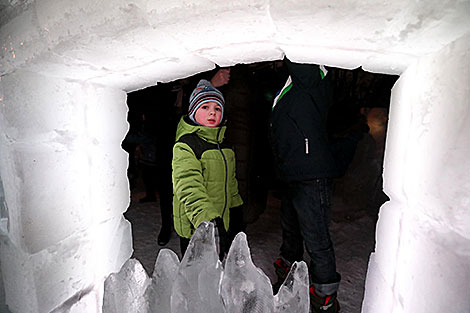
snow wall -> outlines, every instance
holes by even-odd
[[[48,312],[72,303],[78,312],[101,312],[104,278],[113,272],[117,272],[133,253],[130,225],[122,216],[128,205],[129,191],[126,175],[127,159],[120,146],[128,127],[126,120],[126,92],[188,76],[214,67],[280,59],[286,54],[292,61],[316,63],[351,69],[360,66],[369,71],[402,75],[393,90],[385,166],[385,190],[392,200],[381,209],[377,232],[377,245],[369,266],[363,312],[468,312],[470,307],[469,160],[469,66],[470,1],[360,1],[313,2],[308,0],[286,1],[189,1],[111,0],[107,1],[28,0],[0,2],[0,260],[3,285],[0,295],[13,313]]]
[[[466,36],[432,56],[424,57],[405,71],[393,89],[385,159],[384,180],[384,190],[392,199],[381,207],[376,235],[376,252],[370,257],[363,308],[363,313],[381,312],[385,313],[418,312],[470,312],[470,160],[470,36]]]

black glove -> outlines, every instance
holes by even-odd
[[[227,232],[226,231],[224,225],[224,223],[221,217],[219,217],[212,220],[214,224],[218,234],[219,242],[219,259],[222,261],[225,255],[228,251],[230,247],[230,243]]]

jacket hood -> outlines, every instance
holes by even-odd
[[[293,85],[298,87],[304,90],[308,90],[316,87],[321,80],[322,79],[319,66],[315,64],[311,64],[295,63],[286,58],[285,57],[285,62],[292,80]]]
[[[200,137],[205,140],[211,143],[217,144],[222,142],[225,136],[226,126],[211,127],[196,125],[190,121],[186,114],[180,120],[177,127],[176,134],[176,141],[178,141],[182,136],[187,134],[196,133]]]

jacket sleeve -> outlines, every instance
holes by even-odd
[[[175,196],[183,204],[186,215],[196,229],[202,221],[210,221],[215,218],[220,216],[213,206],[208,196],[203,177],[201,163],[196,157],[190,147],[184,143],[176,143],[173,150],[172,175]]]

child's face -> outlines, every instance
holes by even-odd
[[[203,126],[214,127],[219,125],[221,118],[222,114],[222,110],[220,105],[215,102],[206,102],[201,105],[197,110],[194,117],[199,124]]]

